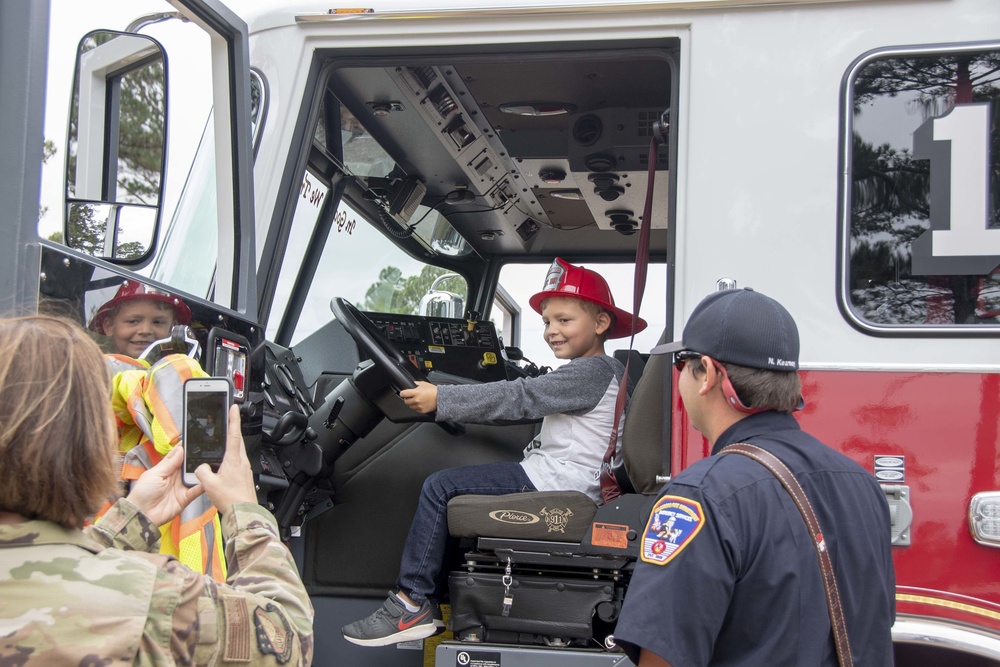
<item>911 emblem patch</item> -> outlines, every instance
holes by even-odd
[[[640,560],[656,565],[665,565],[682,551],[700,531],[706,520],[700,503],[687,498],[667,495],[658,500],[652,511],[644,533]]]

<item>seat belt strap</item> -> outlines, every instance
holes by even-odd
[[[646,195],[636,250],[633,292],[632,327],[630,336],[629,351],[626,360],[624,376],[617,395],[614,418],[608,447],[603,460],[599,476],[602,504],[609,502],[620,496],[622,492],[613,470],[613,460],[617,450],[618,432],[628,393],[629,363],[634,343],[635,331],[646,282],[649,253],[649,242],[651,225],[653,192],[659,142],[654,131],[648,151],[648,170]]]

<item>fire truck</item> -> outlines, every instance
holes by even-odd
[[[0,6],[0,145],[11,166],[0,187],[5,243],[0,246],[0,299],[6,312],[57,311],[85,324],[125,280],[182,297],[193,313],[189,331],[208,373],[235,378],[261,502],[274,512],[314,599],[317,665],[628,665],[614,641],[614,626],[637,554],[636,538],[661,485],[711,450],[683,412],[670,363],[647,354],[657,339],[674,340],[700,298],[721,287],[754,287],[783,303],[799,323],[805,408],[796,415],[804,428],[871,471],[889,499],[897,583],[894,640],[897,664],[988,665],[1000,660],[1000,14],[993,0],[574,0],[415,3],[389,0],[354,7],[304,0],[282,3],[170,0],[170,10],[80,36],[62,162],[61,234],[37,231],[48,26],[59,20],[43,1],[5,0]],[[609,274],[619,305],[629,310],[638,258],[650,262],[642,308],[653,334],[621,347],[637,383],[622,446],[630,493],[597,508],[547,498],[545,510],[496,502],[466,524],[457,521],[445,596],[451,630],[433,639],[381,648],[359,648],[342,640],[340,627],[369,613],[393,583],[422,480],[437,469],[518,458],[538,425],[483,426],[435,422],[404,407],[397,392],[420,378],[442,384],[499,381],[543,373],[547,362],[527,300],[556,256]],[[212,81],[207,94],[184,93],[194,76]],[[206,111],[194,128],[180,117],[201,103]],[[514,606],[503,616],[501,599],[513,591]]]

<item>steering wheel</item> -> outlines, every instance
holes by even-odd
[[[390,380],[397,390],[416,388],[415,380],[424,380],[416,368],[390,343],[369,318],[342,297],[334,297],[331,302],[331,308],[336,318],[376,364],[388,375]]]
[[[336,297],[331,300],[331,308],[336,318],[359,345],[363,347],[375,364],[385,372],[397,390],[415,388],[417,380],[426,380],[416,368],[387,340],[370,319],[343,298]],[[453,435],[461,435],[466,431],[461,424],[447,420],[435,422],[444,430]]]

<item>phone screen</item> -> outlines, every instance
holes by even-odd
[[[213,390],[193,384],[186,385],[186,403],[184,443],[185,451],[185,474],[191,474],[203,463],[209,464],[213,470],[218,470],[225,452],[228,420],[229,397],[228,384],[214,383],[220,390]]]

